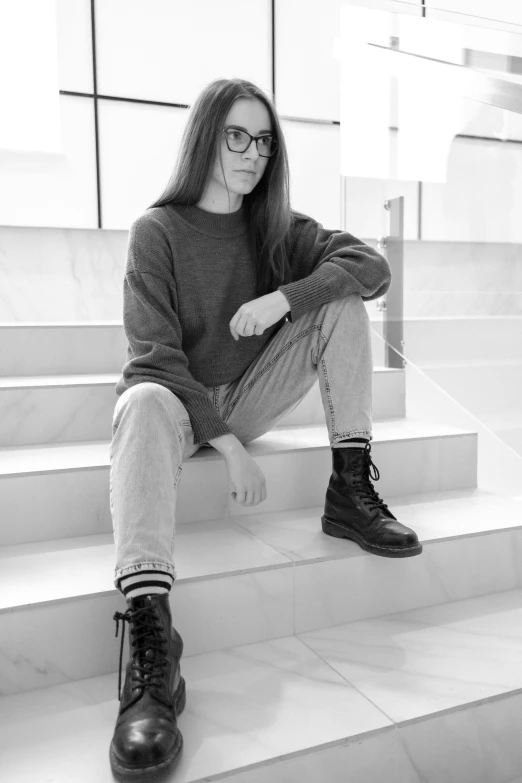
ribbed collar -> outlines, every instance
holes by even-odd
[[[243,201],[241,208],[235,212],[231,213],[217,213],[206,211],[195,205],[191,205],[169,204],[183,220],[191,225],[199,231],[210,236],[225,238],[239,236],[245,233],[248,229],[245,206]]]

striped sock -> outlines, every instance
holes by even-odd
[[[342,440],[337,443],[332,445],[332,448],[364,448],[364,444],[368,443],[370,439],[362,438],[351,438]]]
[[[173,577],[168,572],[152,569],[141,570],[139,573],[133,573],[123,577],[118,580],[118,588],[127,600],[141,596],[152,594],[170,593],[170,590],[174,581]]]

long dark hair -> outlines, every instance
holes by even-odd
[[[289,255],[289,229],[292,224],[292,216],[289,197],[290,183],[287,151],[280,123],[271,101],[262,90],[248,80],[235,79],[219,79],[209,83],[199,95],[192,107],[182,138],[174,170],[162,196],[147,208],[159,207],[168,203],[188,205],[196,205],[203,196],[210,169],[218,152],[223,172],[221,151],[222,131],[229,111],[237,98],[256,99],[263,102],[271,116],[273,137],[278,141],[275,153],[269,158],[263,175],[252,192],[242,196],[249,228],[248,233],[250,248],[256,263],[257,277],[256,289],[258,297],[276,290],[278,286],[293,281]]]

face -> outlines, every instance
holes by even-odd
[[[223,133],[221,144],[222,163],[226,179],[225,183],[218,155],[214,166],[213,175],[214,185],[218,185],[224,189],[225,198],[227,198],[227,185],[231,195],[235,194],[239,197],[252,191],[263,175],[269,159],[259,155],[256,143],[252,139],[249,148],[241,153],[229,150]],[[223,127],[227,127],[231,125],[240,126],[253,136],[257,136],[273,132],[270,115],[265,105],[260,100],[237,99],[228,114]],[[241,169],[252,170],[254,174],[242,173]]]

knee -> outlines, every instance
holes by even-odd
[[[344,314],[348,317],[354,318],[362,318],[365,322],[369,322],[369,317],[367,309],[361,295],[357,293],[352,293],[341,299],[336,301]]]
[[[188,415],[183,404],[168,388],[160,384],[146,381],[135,384],[125,391],[121,396],[116,406],[113,419],[119,418],[125,410],[126,412],[140,410],[140,416],[142,411],[152,415],[154,411],[160,409],[165,412],[173,413],[177,416],[188,419]]]
[[[163,385],[153,382],[141,382],[132,386],[124,393],[127,397],[128,401],[132,401],[132,404],[144,404],[145,402],[149,403],[154,400],[158,400],[169,396],[174,396],[170,390]]]

